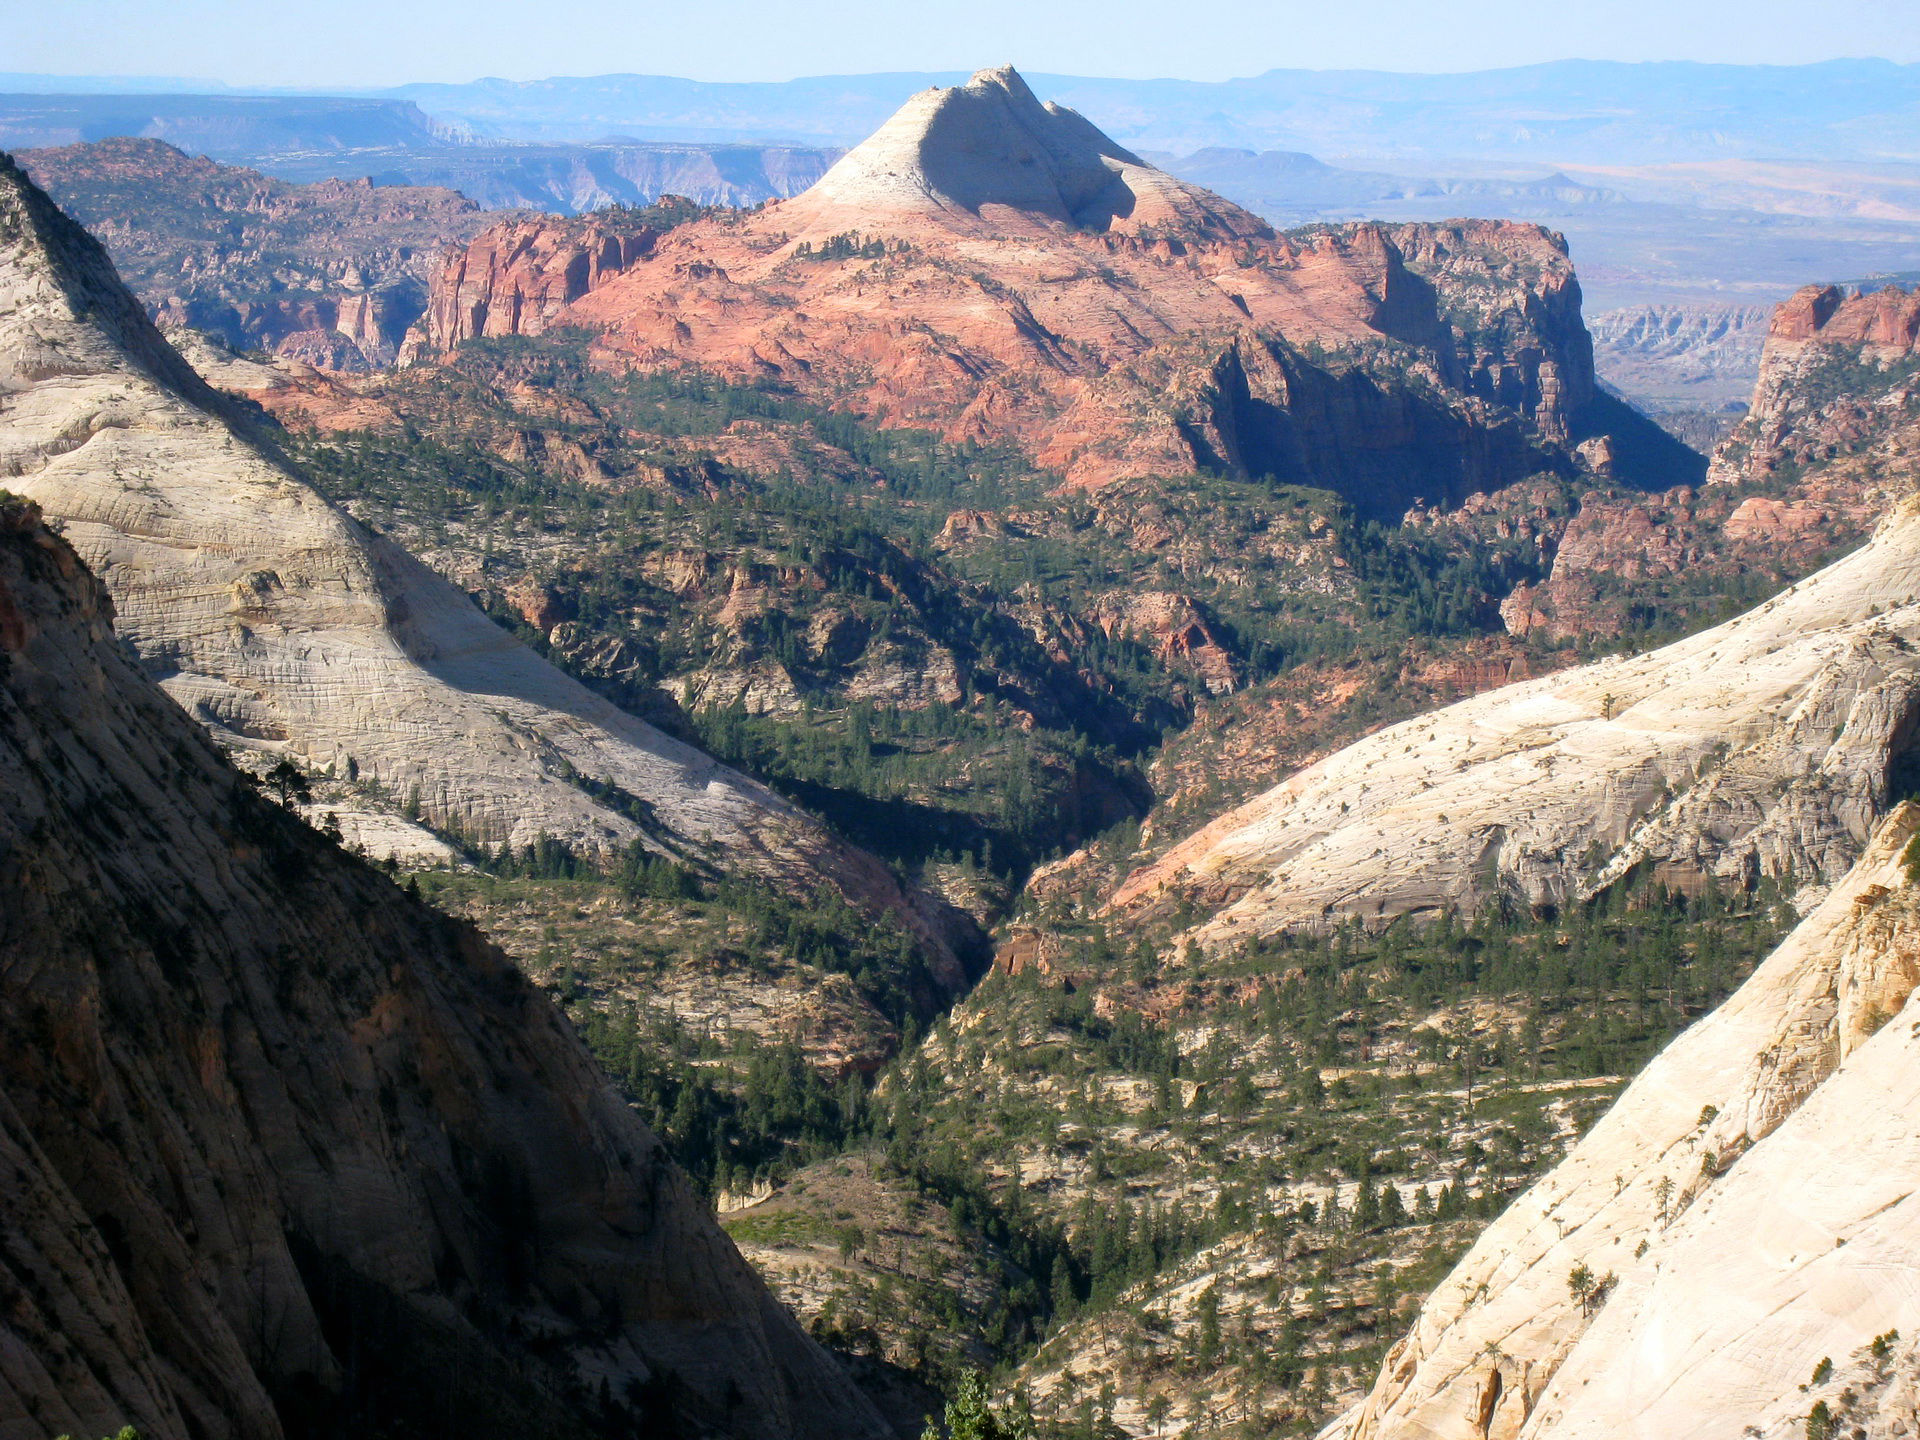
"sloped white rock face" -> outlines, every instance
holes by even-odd
[[[1665,648],[1506,687],[1386,729],[1309,768],[1193,835],[1116,891],[1116,908],[1147,902],[1162,890],[1225,906],[1195,933],[1209,946],[1356,917],[1373,922],[1450,907],[1469,911],[1498,893],[1538,906],[1592,894],[1643,861],[1664,862],[1672,880],[1711,874],[1739,883],[1758,873],[1831,883],[1856,860],[1888,798],[1888,765],[1912,743],[1920,709],[1920,501],[1897,505],[1868,545],[1741,617]]]
[[[883,235],[901,217],[937,217],[954,228],[1010,234],[1049,224],[1096,230],[1137,231],[1144,226],[1161,226],[1225,237],[1270,233],[1263,221],[1202,189],[1178,180],[1118,146],[1075,111],[1036,98],[1012,66],[977,72],[966,86],[928,89],[913,96],[875,133],[840,159],[813,187],[778,211],[797,237],[843,233],[856,226],[865,234]]]
[[[37,501],[112,591],[119,630],[170,695],[228,745],[293,756],[306,766],[372,783],[390,802],[475,839],[524,845],[545,834],[596,850],[646,837],[653,848],[695,858],[724,851],[725,864],[804,884],[826,879],[857,899],[905,908],[899,889],[878,862],[839,843],[771,792],[603,701],[505,635],[451,585],[326,502],[275,457],[158,335],[116,277],[102,250],[0,157],[0,484]]]
[[[1567,1440],[1577,1437],[1741,1437],[1750,1424],[1782,1434],[1803,1420],[1813,1400],[1799,1390],[1824,1356],[1841,1366],[1888,1329],[1920,1335],[1920,1002],[1910,1002],[1920,975],[1920,895],[1908,883],[1900,854],[1920,826],[1920,806],[1904,803],[1885,821],[1859,863],[1721,1009],[1692,1027],[1657,1057],[1567,1158],[1496,1220],[1427,1302],[1412,1332],[1392,1349],[1368,1400],[1325,1432],[1327,1440]],[[1578,1265],[1609,1286],[1591,1319],[1574,1300],[1568,1281]]]

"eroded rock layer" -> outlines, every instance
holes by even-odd
[[[834,1437],[884,1434],[870,1408],[768,1295],[659,1146],[595,1068],[568,1025],[503,955],[263,799],[139,670],[112,634],[108,594],[28,505],[0,503],[0,1210],[0,1435],[19,1440],[137,1428],[149,1440],[275,1440],[284,1434],[567,1435],[624,1426],[648,1433]]]

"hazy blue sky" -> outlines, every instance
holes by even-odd
[[[1562,58],[1710,60],[1783,63],[1853,55],[1920,62],[1920,0],[1311,0],[931,0],[680,0],[342,0],[295,6],[230,0],[14,0],[0,29],[0,71],[201,76],[243,85],[376,86],[408,81],[638,72],[708,79],[768,80],[823,73],[966,69],[1009,61],[1029,70],[1092,75],[1218,79],[1281,67],[1467,70]]]

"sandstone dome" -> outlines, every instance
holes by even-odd
[[[1119,146],[1077,112],[1037,98],[1012,66],[979,71],[965,86],[927,89],[910,98],[879,130],[840,159],[818,183],[778,211],[796,238],[871,232],[905,220],[932,220],[960,230],[1015,234],[1056,227],[1135,234],[1144,229],[1215,239],[1269,234],[1263,221],[1205,190],[1176,179]]]

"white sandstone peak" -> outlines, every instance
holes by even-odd
[[[1098,231],[1152,228],[1216,238],[1267,233],[1263,222],[1205,190],[1173,178],[1120,147],[1074,110],[1038,100],[1012,65],[978,71],[965,86],[931,88],[914,95],[873,135],[842,157],[814,187],[782,208],[800,236],[884,232],[916,217],[970,233],[1019,233],[1056,227]]]

